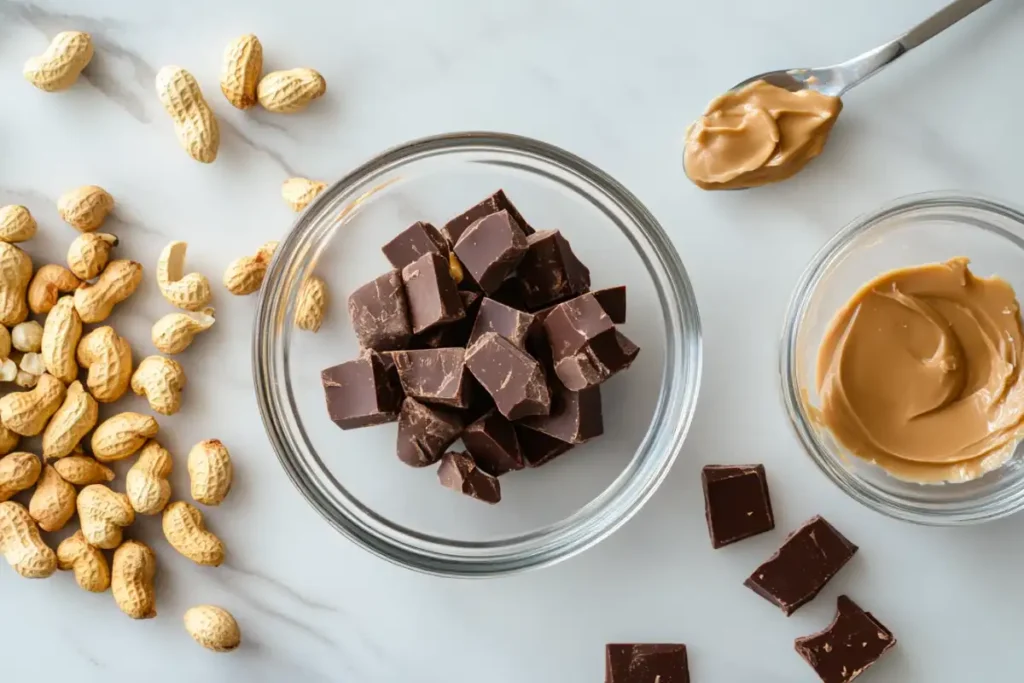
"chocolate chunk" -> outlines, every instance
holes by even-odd
[[[447,241],[432,224],[425,222],[416,222],[382,247],[382,251],[393,267],[399,270],[412,263],[428,253],[435,253],[447,260],[451,251]]]
[[[490,331],[483,335],[466,353],[465,362],[470,371],[483,388],[491,395],[499,412],[511,421],[531,415],[546,415],[550,409],[550,395],[543,370],[536,360],[504,338]]]
[[[751,465],[708,465],[703,468],[702,477],[707,523],[713,547],[717,549],[743,539],[774,529],[774,518],[763,464]]]
[[[362,347],[380,351],[404,348],[410,340],[412,331],[408,313],[407,298],[399,271],[391,271],[358,288],[348,297],[348,310],[352,325]]]
[[[463,347],[467,346],[482,298],[481,294],[471,291],[459,291],[465,313],[463,318],[454,322],[440,325],[414,336],[411,343],[411,348],[418,349],[453,347]]]
[[[639,348],[621,333],[616,330],[613,335],[592,340],[577,353],[555,362],[555,371],[558,378],[567,388],[578,391],[601,384],[615,374],[628,368],[639,353]]]
[[[539,467],[572,449],[573,445],[550,437],[540,432],[516,425],[516,433],[525,465],[532,468]]]
[[[443,486],[490,504],[497,504],[500,500],[500,483],[497,478],[485,472],[477,466],[472,457],[463,452],[449,452],[443,456],[438,471],[438,479]]]
[[[323,370],[321,376],[329,417],[342,429],[351,429],[391,422],[397,419],[400,397],[398,389],[390,380],[380,356],[372,350],[367,350],[358,358]]]
[[[405,287],[413,333],[418,334],[436,325],[448,323],[461,319],[465,314],[457,287],[450,273],[447,259],[435,253],[430,252],[402,269],[402,280]]]
[[[594,291],[592,293],[614,324],[618,325],[626,323],[627,306],[626,291],[626,286],[618,286]]]
[[[788,616],[815,597],[826,584],[852,557],[858,548],[843,536],[822,517],[815,516],[787,537],[783,544],[773,556],[754,571],[752,575],[745,581],[745,585],[780,608]]]
[[[527,310],[526,297],[526,292],[520,279],[513,274],[502,283],[499,288],[489,295],[490,298],[517,310]]]
[[[550,415],[544,416],[533,416],[522,419],[519,424],[526,428],[537,431],[564,442],[575,444],[582,443],[603,433],[603,420],[600,387],[591,387],[579,392],[570,391],[559,387],[553,392]]]
[[[501,211],[480,219],[467,228],[455,245],[454,250],[464,269],[484,293],[494,292],[501,286],[505,279],[516,267],[526,250],[526,238],[523,232],[507,211]]]
[[[463,213],[447,222],[441,229],[441,233],[451,245],[455,245],[467,228],[481,218],[503,210],[508,212],[515,220],[525,234],[529,235],[534,232],[533,228],[525,221],[517,209],[508,199],[503,190],[499,189],[492,195],[483,200]]]
[[[394,351],[383,351],[378,353],[387,378],[388,385],[393,388],[398,398],[398,404],[406,396],[400,380],[394,358]]]
[[[466,449],[480,468],[492,475],[497,477],[510,471],[522,469],[524,464],[515,429],[512,423],[494,410],[470,424],[461,435]]]
[[[795,640],[795,649],[815,671],[823,683],[847,683],[852,681],[872,665],[887,651],[896,645],[896,640],[891,632],[868,612],[864,611],[845,595],[838,597],[837,613],[833,621],[825,630]]]
[[[606,672],[605,683],[690,683],[686,646],[682,644],[608,644],[606,648]]]
[[[397,454],[401,461],[413,467],[423,467],[437,462],[452,443],[459,437],[463,427],[462,419],[455,413],[425,405],[411,398],[406,398],[402,404],[398,420]]]
[[[487,332],[494,332],[508,340],[518,347],[524,349],[527,336],[534,323],[534,315],[512,308],[492,299],[485,297],[481,304],[467,345],[471,346]]]
[[[639,352],[639,348],[615,328],[610,318],[592,294],[585,294],[558,305],[543,318],[543,323],[548,339],[557,376],[568,389],[576,391],[599,384],[618,372],[629,367]]]
[[[517,274],[521,280],[525,291],[527,304],[530,310],[542,307],[554,302],[583,294],[590,290],[590,272],[576,257],[568,241],[556,229],[536,233],[527,237],[527,250],[517,268]]]
[[[471,391],[466,366],[465,350],[461,348],[443,348],[394,352],[393,355],[400,380],[406,395],[425,402],[439,404],[463,409],[469,405]]]

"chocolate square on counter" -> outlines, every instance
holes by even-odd
[[[534,468],[541,466],[572,449],[574,445],[550,437],[540,432],[517,425],[516,432],[524,462],[527,467]]]
[[[530,314],[505,305],[493,299],[485,297],[481,304],[467,345],[471,346],[487,332],[494,332],[508,340],[521,349],[525,349],[526,339],[535,321],[534,316]]]
[[[617,325],[625,324],[627,316],[627,309],[626,286],[616,286],[593,291],[592,293],[602,307],[609,316],[613,323]]]
[[[519,423],[522,427],[537,431],[564,442],[578,445],[603,433],[603,419],[600,387],[591,387],[579,392],[570,391],[559,387],[553,391],[550,414],[546,416],[533,416],[522,419]]]
[[[887,651],[896,645],[896,640],[891,632],[870,613],[863,610],[844,594],[838,597],[837,613],[833,621],[825,630],[795,640],[795,649],[815,671],[823,683],[849,683],[871,666]]]
[[[483,292],[488,294],[498,290],[506,278],[516,267],[526,250],[527,244],[526,238],[520,227],[507,211],[501,211],[485,217],[472,224],[462,234],[454,248],[455,253],[466,271]]]
[[[380,351],[404,348],[410,340],[412,332],[408,311],[407,298],[399,271],[389,271],[355,290],[348,298],[348,311],[353,328],[362,347]]]
[[[382,251],[393,267],[399,270],[412,263],[428,253],[436,253],[447,260],[450,253],[450,248],[447,242],[437,229],[431,223],[418,221],[407,228],[382,247]]]
[[[777,552],[768,560],[754,571],[744,584],[778,607],[788,616],[815,597],[826,584],[855,554],[858,548],[820,516],[815,516],[788,536]]]
[[[490,394],[499,412],[510,420],[517,420],[530,415],[546,415],[550,410],[550,394],[543,370],[537,361],[506,339],[492,332],[488,332],[466,351],[465,363],[479,384]]]
[[[469,405],[471,391],[466,366],[466,355],[463,347],[400,351],[392,353],[402,386],[406,395],[421,401],[465,409]]]
[[[359,358],[324,369],[321,376],[329,417],[340,427],[345,430],[382,424],[396,420],[401,396],[397,387],[393,384],[379,355],[372,350],[366,350]]]
[[[607,644],[606,649],[606,683],[689,683],[688,662],[686,646],[682,644]]]
[[[460,290],[459,293],[465,314],[463,318],[453,322],[436,326],[418,335],[414,335],[411,344],[411,348],[420,349],[467,346],[481,301],[483,297],[478,292]]]
[[[508,212],[515,220],[524,234],[529,235],[534,232],[533,228],[525,221],[520,213],[500,188],[493,194],[472,207],[463,213],[449,220],[441,229],[441,233],[451,245],[455,245],[467,228],[478,220],[486,216],[503,210]]]
[[[522,469],[524,464],[514,425],[496,411],[492,410],[465,428],[461,436],[466,449],[480,468],[496,477],[511,471]]]
[[[398,419],[397,454],[402,462],[413,467],[423,467],[436,463],[448,448],[460,435],[463,429],[462,417],[454,413],[426,405],[407,397],[402,403]]]
[[[418,334],[437,325],[449,323],[463,318],[465,313],[457,287],[451,275],[447,259],[431,251],[402,269],[402,280],[405,287],[413,333]]]
[[[551,349],[556,374],[567,389],[577,391],[600,384],[616,373],[629,367],[639,352],[639,348],[615,328],[610,318],[593,295],[588,293],[557,305],[542,319]]]
[[[499,480],[478,467],[471,456],[461,452],[449,452],[442,457],[438,472],[439,482],[446,487],[478,500],[491,504],[499,503],[501,497]]]
[[[526,302],[529,309],[534,310],[554,302],[586,293],[590,286],[590,272],[576,257],[569,242],[556,229],[534,233],[527,238],[527,250],[517,268],[517,274],[521,280],[526,294]]]
[[[764,466],[758,465],[708,465],[702,469],[702,480],[705,502],[706,519],[713,547],[717,549],[746,538],[774,529],[774,520]]]

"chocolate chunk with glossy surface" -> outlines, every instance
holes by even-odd
[[[702,469],[702,480],[705,502],[706,519],[713,547],[717,549],[743,539],[774,529],[774,520],[764,466],[758,465],[708,465]]]
[[[516,267],[526,250],[527,244],[525,235],[516,222],[507,211],[501,211],[480,219],[467,228],[455,245],[454,250],[463,267],[480,289],[485,293],[491,293],[499,289],[505,279]]]
[[[420,349],[450,347],[463,347],[467,346],[481,301],[483,297],[478,292],[460,290],[459,294],[462,301],[465,314],[460,320],[437,326],[413,337],[409,348]]]
[[[390,378],[380,356],[372,350],[367,350],[358,358],[323,370],[321,376],[329,417],[342,429],[351,429],[387,423],[397,419],[401,394]]]
[[[500,476],[510,471],[522,469],[524,464],[514,425],[496,411],[492,410],[465,428],[461,436],[466,449],[479,467],[494,476]]]
[[[592,293],[602,307],[609,316],[613,323],[617,325],[625,324],[627,316],[627,307],[626,286],[616,286],[593,291]]]
[[[534,233],[527,238],[527,250],[517,267],[517,274],[522,283],[528,308],[534,310],[554,302],[583,294],[590,290],[590,272],[576,257],[568,241],[556,229]]]
[[[550,409],[550,395],[543,370],[537,361],[503,337],[491,332],[483,335],[466,353],[465,362],[470,371],[482,387],[490,394],[499,412],[511,421],[531,415],[546,415]]]
[[[556,374],[566,388],[576,391],[600,384],[616,373],[628,368],[639,353],[639,348],[615,328],[610,318],[593,295],[588,293],[557,305],[542,319],[551,350]]]
[[[401,277],[404,284],[413,334],[418,334],[437,325],[449,323],[463,318],[465,313],[457,287],[451,275],[447,259],[435,253],[431,252],[403,268]]]
[[[438,461],[447,449],[460,435],[463,429],[463,423],[461,417],[453,412],[426,405],[411,398],[404,398],[398,420],[397,454],[401,461],[413,467],[422,467],[430,465]]]
[[[572,449],[573,445],[550,437],[540,432],[517,425],[516,432],[525,465],[532,468],[539,467]]]
[[[438,471],[439,482],[446,487],[478,500],[494,505],[500,501],[500,483],[497,478],[487,473],[477,466],[472,457],[465,453],[459,452],[449,452],[443,456]]]
[[[407,228],[389,242],[382,247],[382,251],[393,267],[399,270],[412,263],[428,253],[436,253],[447,260],[450,253],[450,248],[447,242],[437,229],[432,224],[425,222],[416,222]]]
[[[686,646],[682,644],[607,644],[606,649],[606,683],[689,683],[688,662]]]
[[[441,229],[441,233],[451,245],[455,245],[466,229],[476,221],[488,215],[504,210],[510,214],[526,235],[532,234],[534,230],[525,220],[503,191],[500,189],[493,194],[472,207],[463,213],[447,222]]]
[[[410,340],[412,333],[405,290],[403,286],[401,275],[398,271],[391,271],[356,289],[348,298],[348,311],[353,328],[362,347],[380,351],[404,348]]]
[[[393,352],[393,356],[402,387],[406,395],[421,401],[459,408],[467,407],[471,398],[470,382],[466,367],[465,349],[460,348],[443,348],[439,349],[412,350]]]
[[[522,427],[543,433],[558,440],[573,444],[579,444],[603,434],[603,417],[600,387],[591,387],[579,392],[569,391],[558,386],[552,393],[551,411],[549,415],[528,417],[518,421]]]
[[[887,651],[896,645],[896,640],[891,632],[870,613],[863,610],[844,594],[838,597],[837,613],[833,621],[825,630],[795,640],[795,649],[815,671],[823,683],[850,683],[871,666]]]
[[[534,315],[512,308],[492,299],[485,297],[481,304],[467,345],[471,346],[485,334],[489,332],[494,332],[508,340],[521,349],[525,349],[526,338],[535,322]]]

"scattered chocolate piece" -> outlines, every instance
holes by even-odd
[[[329,417],[342,429],[351,429],[387,423],[397,420],[400,396],[398,389],[390,380],[380,356],[372,350],[366,350],[360,357],[323,370],[321,376]]]
[[[466,351],[465,364],[479,383],[491,396],[499,412],[511,421],[531,415],[546,415],[550,409],[550,395],[543,370],[536,360],[504,338],[492,332],[488,332]]]
[[[468,374],[466,370],[466,354],[464,348],[442,348],[434,349],[400,351],[392,353],[401,383],[406,395],[425,402],[460,408],[468,407],[471,397],[471,393]]]
[[[406,398],[402,403],[398,421],[397,454],[401,461],[413,467],[423,467],[436,463],[448,448],[460,435],[463,429],[462,419],[456,414],[429,406],[410,398]]]
[[[639,352],[639,348],[616,329],[610,318],[593,295],[588,293],[558,305],[543,318],[543,323],[550,345],[556,374],[566,388],[576,391],[600,384],[616,373],[629,367]]]
[[[572,449],[573,445],[550,437],[540,432],[516,425],[516,433],[525,465],[531,468],[539,467]]]
[[[606,649],[606,672],[605,683],[690,683],[686,646],[682,644],[607,644]]]
[[[781,609],[788,616],[815,597],[826,584],[855,554],[858,548],[843,536],[821,516],[815,516],[787,537],[777,552],[768,560],[754,571],[744,584]]]
[[[795,640],[795,649],[817,673],[823,683],[847,683],[852,681],[871,666],[887,651],[896,645],[896,640],[891,632],[868,612],[864,611],[844,594],[838,597],[837,613],[833,621],[825,630]]]
[[[507,211],[501,211],[480,219],[465,230],[455,245],[454,250],[464,269],[484,293],[494,292],[501,286],[505,279],[516,267],[526,250],[526,238],[520,227]]]
[[[447,222],[441,229],[441,233],[451,245],[455,245],[467,228],[478,220],[486,216],[503,210],[508,212],[515,220],[525,234],[529,235],[534,232],[533,228],[525,221],[519,212],[501,189],[500,189],[493,194],[480,202],[463,213]]]
[[[450,272],[447,259],[435,253],[430,252],[402,269],[402,280],[405,287],[413,333],[418,334],[437,325],[453,322],[464,317],[465,313],[459,293]]]
[[[460,290],[459,295],[462,300],[465,316],[461,319],[451,323],[439,325],[413,337],[411,348],[419,349],[453,347],[466,347],[469,339],[481,301],[483,297],[478,292]]]
[[[467,346],[471,346],[487,332],[494,332],[508,340],[521,349],[525,349],[526,338],[534,324],[535,319],[533,315],[507,306],[495,300],[485,297],[480,305]]]
[[[540,432],[566,443],[579,444],[603,434],[603,419],[600,387],[595,386],[576,392],[563,389],[559,386],[552,394],[550,415],[523,418],[519,423],[525,428]]]
[[[590,272],[576,257],[568,241],[556,229],[534,233],[527,238],[527,250],[517,268],[517,274],[524,287],[528,309],[533,310],[557,301],[580,295],[590,290]]]
[[[764,466],[758,465],[708,465],[702,469],[702,479],[705,502],[706,519],[713,547],[717,549],[743,539],[774,529],[774,520]]]
[[[510,471],[522,469],[524,464],[514,425],[496,411],[492,410],[465,428],[461,436],[466,449],[480,468],[492,475],[497,477]]]
[[[442,457],[438,472],[438,479],[443,486],[490,504],[497,504],[500,500],[500,483],[497,478],[485,472],[476,465],[472,457],[462,452],[449,452]]]
[[[594,291],[592,293],[614,324],[618,325],[626,323],[627,311],[626,286],[617,286]]]
[[[348,310],[352,325],[362,347],[380,351],[404,348],[410,340],[412,333],[407,307],[407,300],[400,273],[396,271],[391,271],[358,288],[348,297]]]
[[[432,224],[425,222],[416,222],[382,247],[382,251],[393,267],[399,270],[416,261],[427,253],[435,253],[447,260],[451,251],[447,241]]]

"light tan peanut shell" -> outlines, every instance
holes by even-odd
[[[84,388],[80,381],[75,380],[68,388],[64,402],[52,417],[43,432],[42,441],[43,456],[45,460],[59,459],[71,454],[88,432],[96,425],[98,418],[98,403]]]
[[[156,557],[151,549],[139,541],[128,540],[114,552],[112,567],[111,588],[116,603],[123,613],[134,619],[147,619],[156,617],[155,592],[153,583],[156,571]]]
[[[223,68],[220,83],[221,90],[227,100],[235,107],[243,110],[253,107],[257,102],[257,87],[261,76],[263,63],[263,52],[261,43],[254,34],[245,34],[231,41],[225,49],[223,60]]]
[[[132,377],[131,386],[134,393],[146,397],[152,410],[164,415],[172,415],[178,412],[181,406],[181,394],[186,385],[186,377],[182,366],[172,359],[161,356],[149,356],[140,363]]]
[[[35,485],[39,478],[42,470],[42,466],[39,457],[34,454],[26,452],[14,452],[0,458],[0,502],[8,500],[17,493],[28,489]]]
[[[205,505],[215,506],[223,502],[230,490],[233,479],[233,466],[228,449],[219,439],[209,439],[200,442],[191,449],[188,458],[187,464],[191,485],[191,494],[194,500]]]
[[[294,177],[285,180],[282,186],[282,196],[286,203],[296,212],[302,212],[326,187],[326,183],[299,177]]]
[[[51,465],[47,465],[44,469],[42,475],[30,500],[28,508],[30,515],[38,524],[43,531],[52,532],[62,529],[76,512],[76,492],[74,486],[64,480]]]
[[[197,564],[209,566],[219,566],[224,560],[224,546],[221,540],[205,528],[202,513],[194,507],[182,501],[177,501],[168,505],[164,511],[162,519],[163,532],[170,545],[181,554]]]
[[[100,274],[107,265],[112,248],[118,245],[118,238],[112,234],[104,233],[84,233],[76,238],[69,247],[66,257],[69,269],[74,275],[82,280],[91,280]]]
[[[0,456],[2,456],[12,452],[17,446],[20,440],[20,435],[8,428],[0,422]]]
[[[25,507],[14,501],[0,502],[0,552],[17,573],[26,578],[45,578],[56,572],[57,558],[52,549],[43,542],[38,527]]]
[[[303,110],[314,100],[322,96],[326,91],[326,83],[322,75],[312,69],[304,68],[297,68],[289,70],[271,72],[264,76],[258,84],[257,94],[260,104],[268,111],[279,113],[295,113]]]
[[[130,468],[126,476],[126,493],[132,506],[138,514],[151,515],[158,514],[167,506],[171,493],[171,483],[167,480],[173,469],[173,460],[169,452],[154,440],[149,440],[143,448],[136,463]]]
[[[52,465],[59,475],[66,481],[77,486],[84,486],[92,484],[106,483],[112,481],[115,477],[114,471],[98,462],[94,458],[83,455],[72,455],[55,461]]]
[[[61,293],[72,293],[83,284],[71,271],[62,266],[54,264],[48,264],[39,268],[31,280],[28,291],[28,302],[30,310],[36,314],[46,314],[56,305]]]
[[[167,354],[176,354],[182,352],[190,346],[196,335],[211,328],[215,321],[213,308],[206,308],[202,312],[190,313],[171,313],[164,316],[154,323],[151,332],[151,338],[154,345],[160,352]]]
[[[78,374],[78,367],[76,359],[76,352],[82,333],[82,321],[77,311],[72,297],[66,296],[61,298],[46,317],[41,344],[41,356],[46,371],[66,384],[74,381]]]
[[[0,324],[0,358],[6,359],[10,357],[13,339],[12,338],[12,332]],[[19,323],[19,326],[26,324],[24,323]],[[15,325],[15,329],[19,328]]]
[[[0,241],[11,243],[16,243],[26,241],[32,238],[37,230],[37,223],[27,208],[20,205],[9,205],[0,207]]]
[[[159,429],[156,419],[151,416],[133,412],[124,412],[113,416],[100,423],[91,436],[91,447],[94,457],[99,461],[105,463],[127,458],[139,450],[149,438],[155,437]]]
[[[63,540],[59,545],[56,552],[59,570],[73,570],[76,582],[82,589],[92,592],[104,592],[110,587],[111,579],[109,565],[102,551],[88,544],[81,530]]]
[[[122,529],[134,523],[135,514],[126,495],[115,492],[103,484],[92,484],[82,489],[77,495],[77,509],[84,537],[89,544],[101,549],[113,549],[122,543]]]
[[[109,316],[115,305],[124,301],[134,293],[142,279],[142,265],[134,261],[122,260],[114,260],[107,265],[95,283],[85,285],[75,291],[74,300],[76,309],[85,323],[100,323]]]
[[[236,620],[228,611],[220,607],[212,605],[198,605],[187,610],[184,616],[185,629],[198,644],[207,649],[216,652],[228,652],[237,648],[241,642],[241,633]]]
[[[128,341],[117,334],[112,327],[104,326],[95,329],[86,334],[79,343],[76,355],[78,363],[88,370],[86,385],[96,400],[103,403],[108,403],[118,400],[128,389],[132,372],[132,356]]]
[[[43,331],[43,327],[37,321],[31,320],[17,324],[9,333],[11,343],[16,350],[26,353],[39,353],[41,350]],[[7,353],[1,355],[7,356],[10,351],[8,347]],[[2,343],[0,343],[0,350],[2,350]]]
[[[47,422],[60,406],[64,399],[66,391],[64,383],[48,374],[43,374],[35,387],[27,391],[10,393],[0,398],[0,419],[7,428],[23,436],[35,436],[42,432]]]
[[[89,33],[75,31],[66,31],[57,34],[52,40],[44,53],[27,60],[23,68],[23,74],[27,80],[39,89],[49,92],[61,91],[70,88],[76,81],[82,71],[89,63],[94,53],[93,45]]]
[[[158,285],[165,299],[173,305],[184,310],[197,311],[205,307],[211,300],[212,294],[208,278],[197,272],[184,274],[184,265],[188,243],[174,240],[163,249],[158,260],[156,274]]]
[[[295,313],[295,325],[300,329],[316,333],[323,323],[328,303],[326,284],[323,279],[317,276],[309,276],[304,282],[297,297]]]
[[[175,130],[179,142],[192,158],[203,163],[210,163],[216,160],[220,139],[218,122],[203,96],[196,80],[189,72],[179,66],[165,66],[157,73],[155,81],[157,93],[161,103],[174,122]]]
[[[87,185],[68,191],[58,199],[58,212],[64,221],[81,232],[92,232],[100,227],[114,207],[114,199],[108,192],[99,186]]]
[[[5,242],[0,242],[0,325],[11,327],[25,320],[29,311],[26,299],[26,292],[33,274],[33,267],[31,259],[26,253],[16,246]]]
[[[255,255],[242,257],[230,263],[225,271],[223,280],[225,287],[234,295],[247,295],[259,290],[278,245],[278,241],[270,241],[261,246]]]

